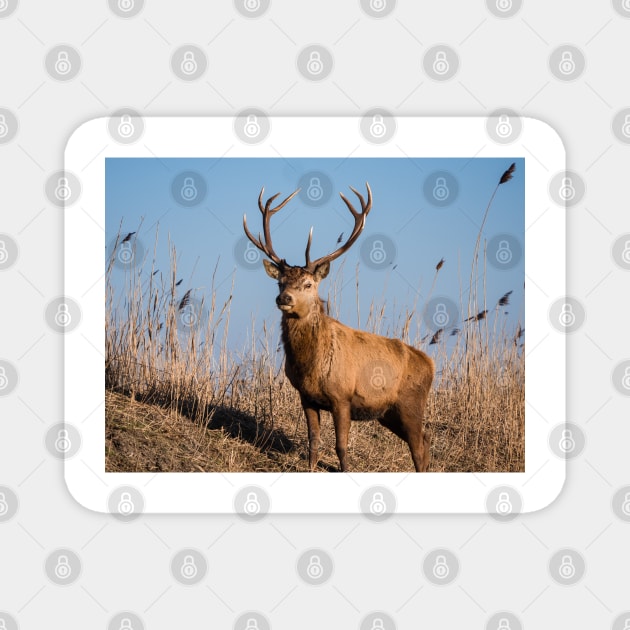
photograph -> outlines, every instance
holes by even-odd
[[[525,472],[525,333],[524,306],[525,160],[521,158],[278,158],[107,158],[105,162],[106,271],[105,360],[105,471],[112,472]]]

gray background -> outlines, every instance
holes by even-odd
[[[620,1],[591,3],[515,1],[505,14],[480,0],[442,3],[386,2],[386,9],[374,12],[367,2],[265,2],[249,17],[232,2],[147,2],[129,17],[118,16],[115,2],[17,2],[0,2],[0,106],[15,115],[20,127],[0,141],[0,233],[12,236],[20,256],[0,268],[2,345],[0,359],[15,366],[20,379],[0,395],[0,484],[17,494],[19,506],[7,495],[8,514],[0,517],[0,611],[6,627],[120,628],[126,610],[134,628],[246,627],[248,610],[260,628],[371,628],[374,611],[381,611],[384,628],[497,628],[503,610],[510,628],[621,628],[630,616],[628,518],[621,518],[613,495],[630,482],[628,403],[617,368],[628,356],[627,315],[620,299],[627,291],[627,267],[612,245],[627,232],[628,139],[619,130],[620,111],[630,106],[625,61],[630,55],[630,17]],[[561,496],[549,509],[503,522],[488,516],[394,516],[378,523],[364,516],[267,517],[251,522],[240,517],[146,516],[126,521],[85,511],[69,497],[62,480],[62,461],[46,448],[47,429],[63,420],[61,367],[63,338],[44,318],[48,304],[62,294],[63,211],[45,196],[46,179],[61,168],[64,142],[79,122],[128,107],[146,115],[233,115],[251,106],[270,114],[361,114],[380,107],[396,115],[486,115],[503,108],[547,121],[565,138],[569,168],[585,182],[585,196],[568,208],[569,296],[583,307],[586,318],[568,334],[568,419],[584,431],[584,449],[568,462],[568,480]],[[301,579],[297,569],[300,556],[311,549],[323,549],[334,565],[330,577],[318,586]],[[80,71],[62,82],[47,72],[47,54],[59,44],[71,45],[81,57]],[[196,584],[184,584],[170,571],[178,552],[191,548],[207,559],[207,573]],[[172,71],[173,55],[183,44],[194,44],[208,56],[204,74],[181,79]],[[301,51],[311,45],[325,46],[335,64],[314,81],[301,74],[297,61]],[[455,579],[436,585],[423,567],[436,549],[459,562]],[[65,586],[47,576],[46,569],[62,549],[72,550],[70,566],[81,565]],[[424,53],[437,45],[449,47],[450,72],[436,80],[427,70]],[[561,76],[551,64],[566,43],[582,53],[573,72]],[[563,584],[553,572],[563,554],[576,559],[576,577]],[[544,418],[551,430],[563,419]],[[550,212],[562,212],[550,198]],[[65,211],[83,212],[80,203]],[[549,307],[561,296],[549,295]]]

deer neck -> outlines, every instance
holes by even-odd
[[[328,316],[324,312],[323,304],[321,300],[306,317],[297,318],[282,314],[282,339],[287,361],[298,373],[306,374],[316,364],[324,351],[331,349],[331,333]]]

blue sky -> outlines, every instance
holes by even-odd
[[[281,191],[281,200],[302,184],[302,192],[271,220],[275,251],[291,264],[304,264],[304,250],[309,228],[314,227],[312,257],[318,257],[335,249],[341,232],[347,238],[354,224],[338,193],[345,192],[358,209],[359,203],[347,186],[364,192],[366,180],[373,191],[373,205],[362,236],[346,254],[334,262],[330,277],[322,282],[319,293],[324,299],[332,279],[345,260],[340,320],[357,327],[355,269],[359,262],[361,317],[364,326],[371,300],[387,303],[387,315],[415,304],[421,313],[433,281],[437,262],[446,259],[430,298],[444,297],[459,305],[462,291],[466,297],[475,242],[487,203],[503,171],[514,161],[517,167],[512,180],[499,187],[482,235],[489,247],[487,268],[487,299],[491,308],[505,292],[512,290],[508,319],[512,324],[523,317],[524,243],[524,160],[503,158],[441,159],[419,158],[365,158],[287,159],[279,158],[109,158],[106,162],[106,239],[109,244],[120,229],[123,234],[133,231],[152,256],[157,226],[159,230],[156,268],[168,270],[168,239],[178,249],[178,278],[182,278],[181,294],[192,287],[195,298],[209,297],[212,274],[217,264],[218,302],[229,295],[233,273],[235,278],[230,340],[234,348],[242,347],[252,316],[277,327],[281,314],[275,307],[276,285],[265,273],[259,259],[255,265],[243,264],[245,255],[254,260],[243,239],[242,216],[246,212],[251,232],[258,234],[262,223],[256,200],[263,185],[266,197]],[[126,270],[114,270],[113,285],[121,288]],[[375,247],[379,252],[368,264]]]

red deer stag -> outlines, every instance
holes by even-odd
[[[346,243],[330,254],[313,261],[309,260],[313,229],[309,233],[305,254],[305,266],[292,266],[278,256],[273,249],[270,227],[270,217],[280,210],[298,193],[298,189],[275,207],[270,207],[279,194],[274,195],[263,204],[263,187],[257,201],[263,220],[263,236],[256,238],[250,233],[244,216],[243,223],[246,236],[269,260],[263,259],[267,274],[278,281],[280,291],[275,303],[282,312],[282,339],[286,357],[285,371],[290,382],[299,392],[308,427],[310,469],[317,467],[320,438],[320,410],[332,412],[336,438],[336,450],[342,472],[348,470],[347,448],[351,419],[376,419],[408,444],[416,471],[426,472],[429,462],[429,437],[423,429],[423,419],[427,397],[434,377],[434,361],[424,353],[400,341],[353,329],[328,316],[318,295],[318,285],[329,273],[330,263],[349,249],[360,236],[372,204],[371,188],[367,185],[367,200],[352,187],[363,208],[359,213],[344,195],[339,194],[354,218],[354,228]]]

